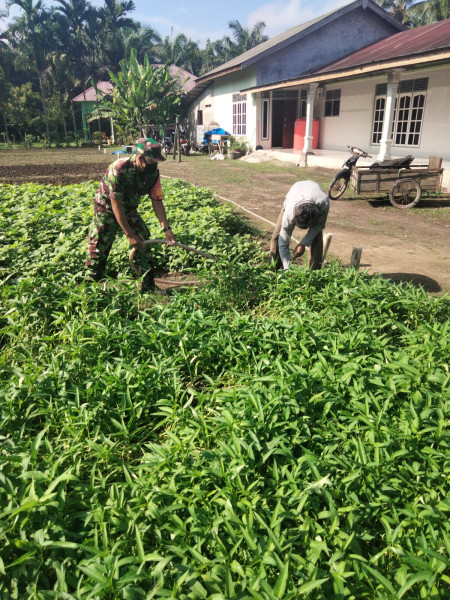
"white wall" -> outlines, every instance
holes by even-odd
[[[243,89],[252,87],[256,85],[256,72],[254,67],[224,76],[217,80],[214,85],[214,95],[215,119],[223,129],[232,133],[233,122],[232,105],[232,95]],[[256,101],[254,95],[247,95],[247,134],[244,136],[254,149],[256,143]]]
[[[191,139],[199,143],[202,141],[198,138],[197,118],[198,110],[202,110],[203,114],[203,126],[198,126],[204,131],[211,129],[210,125],[214,120],[214,88],[212,83],[189,107],[188,114],[188,120],[190,124],[190,133]]]
[[[371,145],[371,138],[375,93],[375,88],[378,83],[387,83],[386,75],[349,82],[339,82],[335,84],[327,84],[324,90],[341,89],[340,113],[338,117],[324,117],[325,95],[316,102],[315,113],[320,119],[319,148],[327,150],[345,150],[347,145],[360,147],[376,157],[379,151],[379,145]],[[450,120],[448,116],[450,109],[450,65],[440,68],[409,71],[402,74],[401,80],[414,79],[425,77],[429,78],[420,146],[393,146],[391,152],[393,156],[403,156],[410,154],[418,158],[427,158],[431,155],[439,155],[445,160],[450,160]]]

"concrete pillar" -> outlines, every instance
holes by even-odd
[[[387,74],[387,90],[382,135],[380,142],[380,149],[377,158],[379,161],[388,160],[391,158],[392,136],[392,125],[393,121],[395,104],[401,72],[401,70],[395,70]]]
[[[305,131],[304,146],[302,153],[306,155],[309,154],[314,154],[312,147],[312,142],[313,138],[312,133],[313,119],[313,115],[315,96],[318,85],[317,83],[313,83],[308,85],[307,96],[306,119]]]

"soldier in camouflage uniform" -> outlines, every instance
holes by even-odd
[[[94,217],[89,230],[88,239],[88,250],[86,264],[89,278],[98,281],[104,276],[109,253],[117,233],[122,230],[128,239],[130,245],[137,249],[135,261],[145,275],[142,284],[142,292],[155,290],[153,267],[149,257],[149,250],[142,245],[143,240],[149,239],[149,231],[138,211],[140,199],[146,195],[150,196],[154,212],[160,223],[166,239],[175,244],[176,239],[169,225],[164,207],[162,190],[157,162],[165,160],[161,155],[161,145],[150,138],[140,138],[137,143],[136,155],[116,160],[109,168],[99,185],[94,202]]]

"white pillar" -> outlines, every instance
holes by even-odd
[[[401,71],[399,70],[395,70],[387,74],[387,90],[382,133],[380,144],[380,149],[377,158],[380,161],[391,159],[392,136],[392,128],[396,98]]]
[[[314,154],[312,147],[312,142],[313,138],[312,133],[313,119],[313,115],[315,96],[318,85],[317,83],[313,83],[308,85],[307,96],[306,119],[305,134],[304,143],[303,154]]]

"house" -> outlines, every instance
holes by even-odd
[[[450,106],[450,19],[408,31],[371,0],[358,0],[315,20],[293,28],[197,79],[196,85],[183,102],[189,101],[189,120],[197,122],[207,116],[235,135],[246,137],[252,146],[261,145],[264,149],[285,148],[304,155],[313,154],[316,148],[323,150],[344,150],[349,145],[360,146],[380,160],[411,154],[421,159],[436,155],[450,161],[450,123],[448,117]]]
[[[98,97],[95,87],[90,87],[72,99],[72,102],[77,102],[81,105],[83,129],[84,133],[86,142],[90,137],[89,116],[94,110],[103,96]],[[174,65],[169,65],[169,72],[172,77],[177,77],[182,84],[183,93],[187,94],[194,88],[195,84],[196,76],[189,72]],[[99,125],[99,131],[104,131],[105,135],[114,142],[114,128],[112,120],[101,118]],[[113,91],[113,85],[107,81],[99,81],[97,85],[98,90],[107,97],[112,97]],[[160,67],[165,66],[162,64],[153,64],[154,67]]]
[[[72,99],[72,102],[76,102],[80,103],[82,114],[82,119],[83,129],[86,142],[90,137],[90,130],[88,122],[88,117],[94,110],[103,96],[98,97],[96,89],[92,86]],[[107,97],[112,97],[113,87],[111,83],[107,81],[101,81],[97,83],[97,87],[100,92]],[[101,119],[100,130],[106,129],[107,136],[114,138],[114,129],[112,121],[107,122],[107,119]]]
[[[309,105],[311,112],[316,90],[306,85],[296,85],[284,88],[272,89],[274,85],[310,74],[360,49],[403,30],[403,26],[371,0],[357,0],[321,17],[292,28],[233,59],[197,79],[195,87],[183,98],[183,104],[188,110],[188,119],[198,127],[208,126],[212,120],[236,136],[244,136],[253,147],[260,145],[264,148],[293,148],[294,126],[296,118],[305,118]]]

